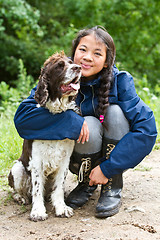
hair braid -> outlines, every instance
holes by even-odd
[[[98,100],[97,116],[100,120],[102,116],[105,116],[107,109],[107,108],[109,105],[109,94],[111,86],[113,79],[112,71],[110,69],[106,68],[104,68],[101,72],[101,84],[99,89]],[[105,128],[107,128],[107,125],[103,121],[102,119],[102,123]]]
[[[105,115],[107,108],[109,105],[109,92],[111,85],[112,77],[112,73],[106,69],[103,69],[103,73],[101,73],[101,84],[99,90],[99,96],[98,103],[99,101],[97,112],[98,116],[101,115]]]

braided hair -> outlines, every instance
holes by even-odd
[[[109,93],[113,79],[113,76],[112,71],[115,59],[116,52],[114,42],[112,38],[108,32],[107,33],[106,29],[101,26],[96,26],[92,28],[80,30],[76,38],[73,42],[72,49],[72,59],[74,59],[75,52],[77,47],[79,44],[81,39],[86,36],[93,34],[97,39],[98,40],[102,41],[106,46],[106,59],[107,67],[104,67],[97,76],[101,76],[101,82],[98,95],[98,107],[96,110],[96,114],[99,119],[103,123],[104,116],[109,105]]]

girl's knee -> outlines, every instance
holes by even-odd
[[[89,130],[89,141],[84,143],[85,144],[77,143],[76,142],[75,148],[74,150],[79,153],[92,153],[100,151],[102,144],[103,129],[102,125],[98,119],[92,116],[86,116],[85,119],[87,123]]]
[[[113,104],[108,107],[107,112],[105,118],[106,124],[107,122],[108,129],[109,130],[105,131],[105,137],[112,138],[110,139],[120,140],[125,134],[129,132],[129,123],[124,114],[122,110],[118,105],[114,104]]]

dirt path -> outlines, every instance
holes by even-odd
[[[148,156],[145,159],[137,168],[137,170],[129,170],[124,173],[123,203],[120,212],[116,215],[106,219],[96,219],[94,216],[95,207],[100,191],[100,186],[96,191],[88,203],[83,208],[76,210],[74,216],[71,218],[56,218],[50,206],[47,206],[49,217],[45,222],[31,222],[28,218],[31,206],[26,207],[17,205],[12,199],[7,201],[9,194],[7,191],[0,190],[1,197],[0,212],[0,240],[79,240],[147,240],[160,240],[160,150],[155,150]],[[75,176],[69,174],[67,180],[66,189],[68,193],[76,184]]]

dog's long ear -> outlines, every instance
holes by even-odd
[[[38,104],[40,104],[40,106],[45,106],[46,103],[48,99],[49,94],[48,91],[48,84],[46,76],[46,69],[44,69],[47,67],[44,67],[43,69],[42,67],[40,78],[39,76],[39,81],[37,87],[37,91],[36,89],[35,95],[34,97]]]

